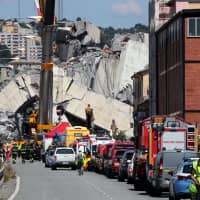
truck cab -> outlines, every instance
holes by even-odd
[[[119,149],[121,150],[116,149],[112,151],[112,153],[111,160],[110,158],[108,164],[106,174],[109,177],[117,176],[119,171],[119,167],[120,161],[123,156],[123,154],[128,150],[126,149]]]
[[[134,143],[130,142],[117,142],[113,143],[114,144],[108,146],[107,148],[107,153],[105,158],[107,158],[104,161],[104,171],[107,176],[113,176],[111,175],[115,174],[116,170],[112,167],[113,162],[113,160],[114,162],[113,157],[115,157],[117,150],[119,154],[120,152],[120,150],[125,151],[130,150],[134,150],[135,148],[135,147]],[[106,152],[104,152],[104,156],[105,154]],[[117,165],[116,163],[115,165]],[[114,169],[114,171],[112,170]]]

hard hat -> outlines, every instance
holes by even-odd
[[[190,193],[197,193],[198,191],[196,185],[192,183],[191,185],[190,183],[189,189]]]

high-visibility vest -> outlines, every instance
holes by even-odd
[[[196,177],[199,182],[200,182],[200,166],[198,164],[198,160],[194,160],[196,161],[193,161],[193,168],[195,171]]]

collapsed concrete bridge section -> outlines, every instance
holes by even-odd
[[[115,119],[118,130],[124,131],[128,138],[133,136],[133,131],[130,125],[132,121],[132,107],[126,104],[114,99],[98,94],[87,89],[86,87],[78,85],[74,82],[72,78],[67,77],[63,76],[58,76],[54,75],[54,90],[53,88],[54,103],[53,116],[54,120],[57,120],[56,111],[56,105],[62,104],[67,112],[75,117],[85,120],[85,107],[90,103],[94,111],[94,121],[95,125],[101,127],[106,130],[110,130],[112,119]],[[16,77],[16,78],[9,82],[9,84],[2,89],[0,93],[0,111],[18,112],[22,106],[26,106],[26,103],[36,96],[38,96],[39,88],[35,87],[39,81],[39,74],[32,74],[30,75],[24,74]]]

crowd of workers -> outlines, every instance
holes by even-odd
[[[26,161],[27,160],[31,162],[32,162],[35,160],[41,160],[41,146],[36,143],[25,142],[23,143],[18,143],[18,144],[14,142],[15,143],[3,144],[0,147],[0,156],[4,162],[7,161],[7,162],[12,161],[13,164],[15,164],[17,159],[21,159],[22,163],[25,163]]]

